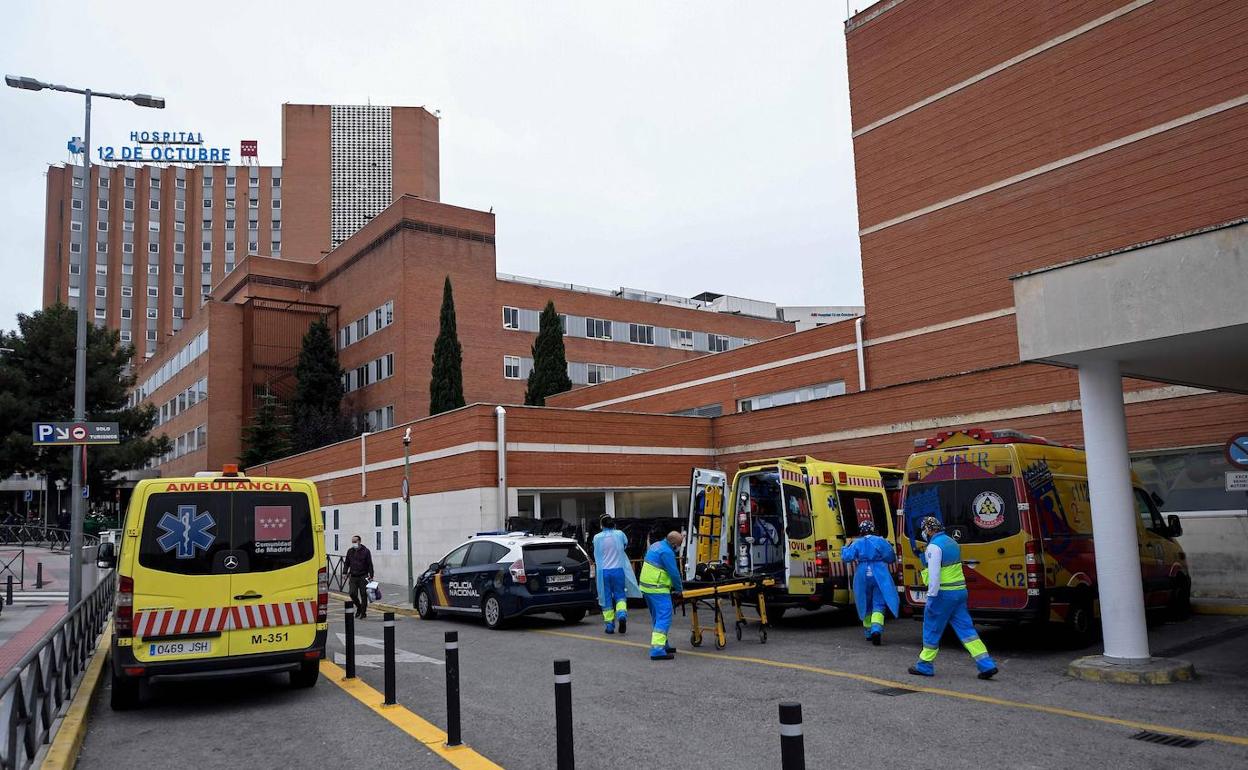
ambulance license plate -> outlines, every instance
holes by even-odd
[[[172,656],[193,654],[202,655],[211,653],[213,643],[209,640],[187,640],[189,641],[149,643],[149,657],[155,657]]]
[[[547,583],[565,583],[573,581],[573,575],[564,574],[566,575],[554,575],[547,578]]]

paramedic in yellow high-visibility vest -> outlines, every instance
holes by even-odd
[[[956,541],[945,534],[943,524],[935,516],[927,516],[922,521],[921,527],[928,544],[924,556],[927,567],[922,574],[928,585],[923,619],[922,648],[917,662],[908,669],[910,674],[922,676],[934,676],[934,661],[938,653],[940,641],[946,626],[951,626],[975,662],[979,679],[990,679],[999,671],[975,629],[967,608],[968,596],[965,576],[960,559],[960,547]]]
[[[646,552],[639,580],[639,585],[652,618],[652,628],[650,652],[650,660],[671,660],[676,650],[667,644],[667,635],[671,625],[673,613],[673,593],[678,600],[683,589],[676,556],[676,550],[682,547],[684,539],[681,533],[674,531],[668,534],[665,539],[652,544]]]

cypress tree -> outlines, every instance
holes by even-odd
[[[349,420],[341,415],[340,406],[344,394],[342,382],[343,371],[340,365],[333,336],[324,316],[311,324],[303,339],[296,370],[296,391],[291,407],[295,431],[295,450],[300,451],[309,450],[350,437],[353,433]]]
[[[538,335],[532,347],[533,369],[529,375],[525,398],[525,405],[544,406],[546,397],[570,390],[571,382],[567,372],[567,365],[562,326],[552,300],[548,302],[540,317]]]
[[[447,275],[444,285],[443,299],[440,314],[440,330],[434,345],[430,391],[430,414],[434,415],[464,406],[462,367],[462,348],[457,336],[456,318],[451,283]]]
[[[243,441],[245,448],[240,458],[240,464],[244,467],[251,467],[287,455],[290,450],[289,434],[290,428],[274,395],[267,391],[259,397],[259,403],[251,424],[243,429]]]

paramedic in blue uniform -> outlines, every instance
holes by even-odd
[[[626,553],[627,536],[615,527],[614,517],[605,514],[600,521],[601,531],[593,537],[593,550],[596,567],[597,592],[607,634],[614,634],[618,628],[619,634],[625,634],[627,629],[627,598],[642,598],[633,570]]]
[[[896,588],[888,566],[896,561],[895,549],[886,539],[874,534],[874,523],[868,519],[859,523],[859,537],[841,550],[842,562],[854,565],[854,575],[853,590],[856,609],[863,623],[865,636],[876,647],[881,644],[886,608],[896,617],[898,616],[898,597]]]
[[[957,542],[945,534],[943,524],[934,515],[923,518],[921,527],[928,544],[924,554],[926,566],[923,573],[928,585],[923,620],[923,646],[917,662],[908,669],[911,674],[923,676],[934,676],[934,661],[938,653],[940,641],[946,626],[951,626],[975,662],[979,679],[990,679],[999,671],[976,631],[967,608],[968,594]]]
[[[675,551],[682,546],[684,539],[681,533],[672,530],[665,538],[651,545],[646,553],[641,572],[639,583],[652,618],[652,629],[650,653],[651,660],[671,660],[676,650],[667,644],[667,635],[671,624],[673,612],[673,593],[678,600],[683,589]]]

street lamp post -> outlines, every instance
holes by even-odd
[[[161,109],[165,106],[164,99],[145,94],[122,94],[96,91],[43,82],[29,77],[5,76],[6,85],[19,89],[37,91],[45,89],[83,95],[85,99],[83,162],[84,222],[78,263],[80,267],[76,325],[76,352],[73,420],[77,422],[85,421],[86,375],[87,303],[85,290],[89,234],[93,230],[88,226],[94,209],[94,186],[91,182],[91,104],[93,96],[132,102],[140,106]],[[68,594],[68,606],[72,608],[80,601],[82,592],[82,554],[85,501],[82,493],[86,446],[72,448],[72,478],[70,552],[71,561]]]
[[[403,495],[406,512],[406,544],[407,584],[408,592],[412,591],[414,584],[414,576],[412,547],[410,490],[409,459],[411,436],[411,428],[407,427],[403,438],[404,454],[404,472]]]

